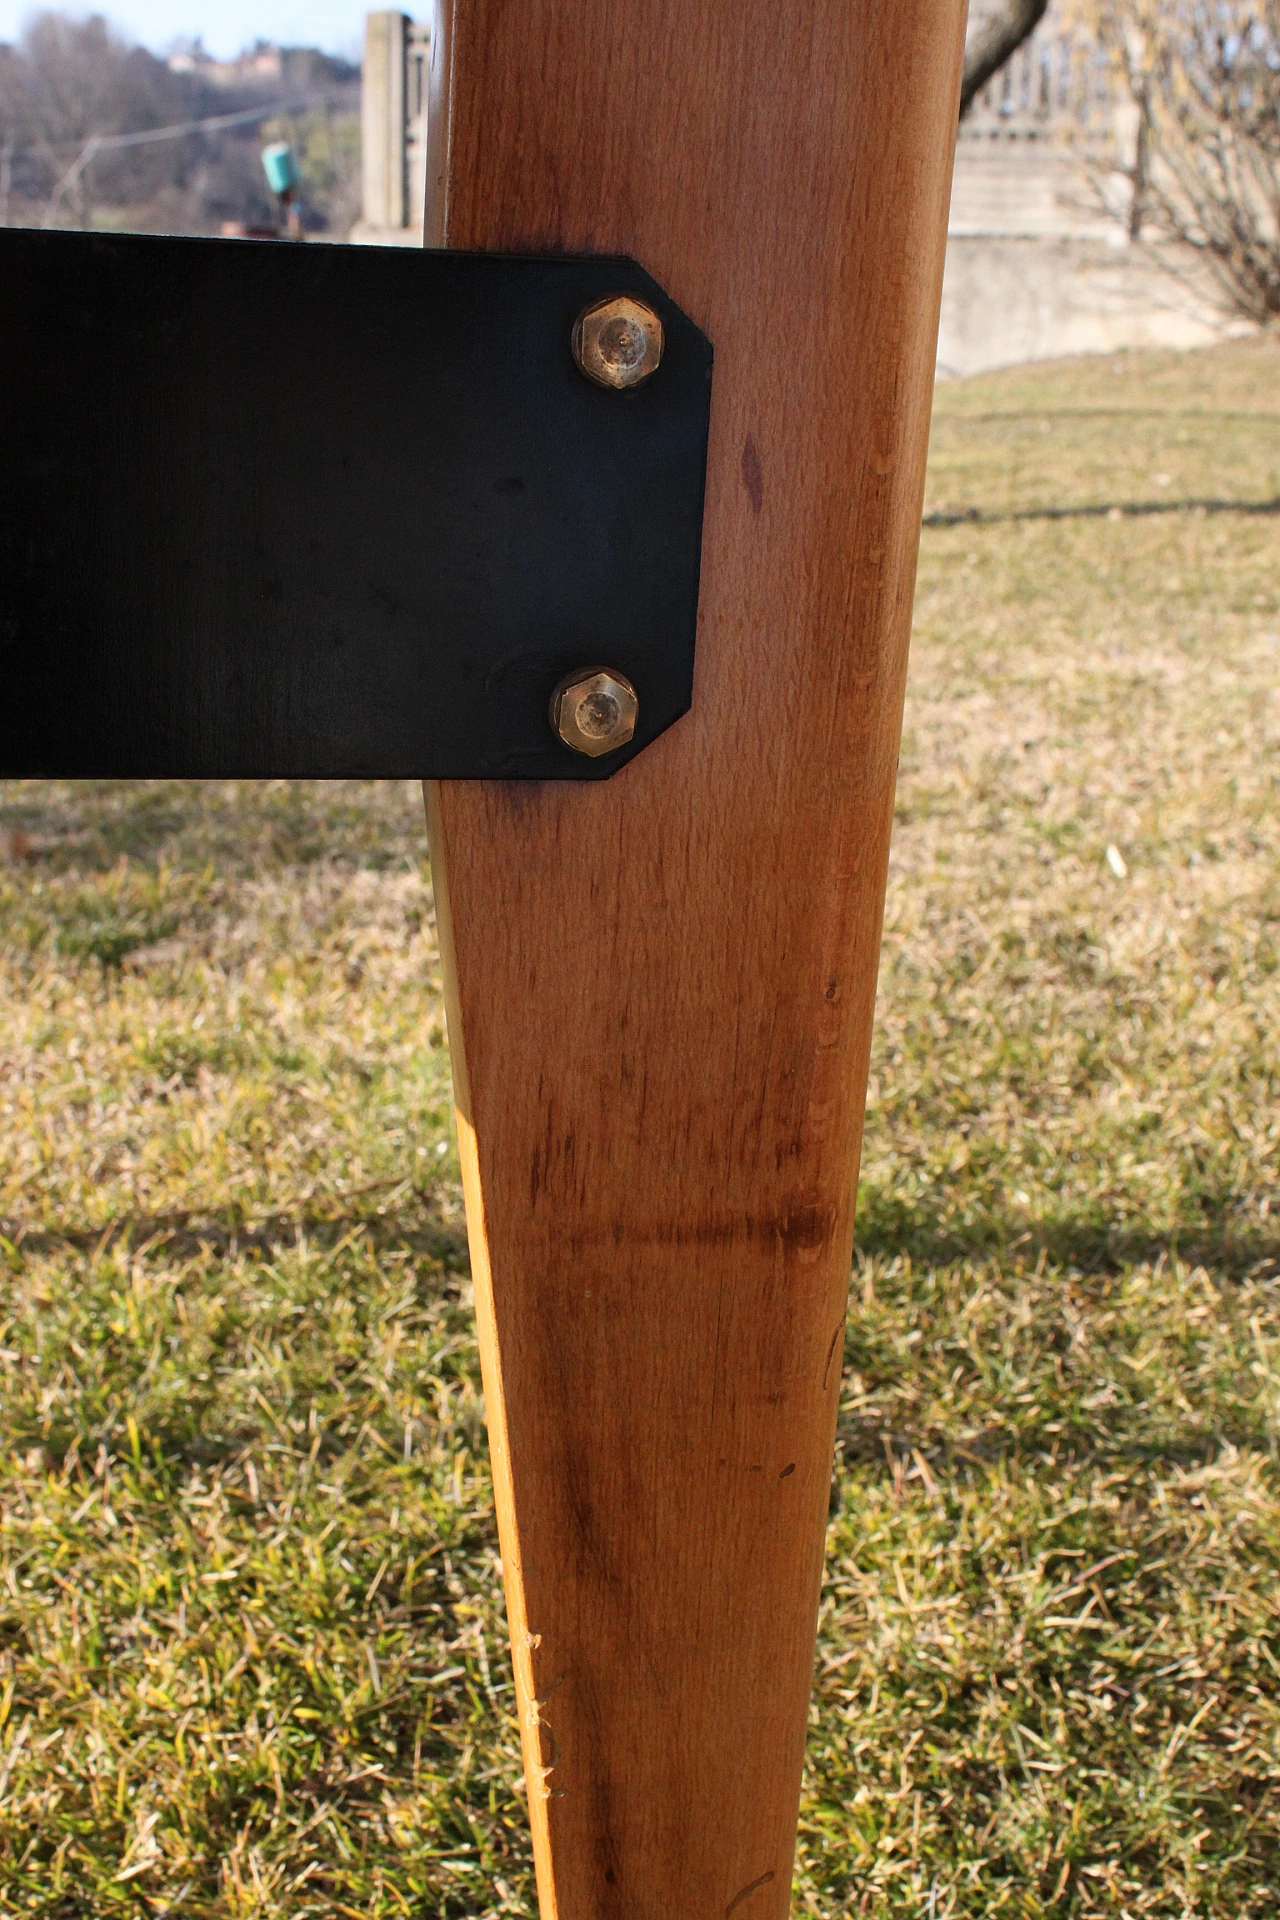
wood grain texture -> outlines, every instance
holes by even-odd
[[[427,792],[507,1593],[544,1920],[777,1920],[786,1913],[819,1591],[862,1119],[915,567],[964,22],[961,0],[644,0],[455,0],[445,204],[435,227],[455,247],[633,252],[712,337],[716,362],[694,710],[609,784],[448,786]]]

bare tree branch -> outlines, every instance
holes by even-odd
[[[1130,237],[1160,241],[1153,256],[1179,279],[1193,260],[1215,282],[1226,309],[1265,328],[1280,329],[1280,0],[1109,0],[1101,15],[1102,41],[1136,111],[1137,129],[1131,166],[1088,164],[1097,194],[1115,217],[1126,220]],[[1128,179],[1128,208],[1113,190],[1118,178]]]
[[[968,113],[976,96],[993,76],[1001,69],[1035,29],[1047,10],[1048,0],[1004,0],[1004,4],[985,19],[966,48],[963,71],[960,111],[961,120]]]

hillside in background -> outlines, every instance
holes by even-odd
[[[259,158],[265,140],[287,138],[296,149],[303,176],[303,217],[307,230],[345,236],[359,209],[359,68],[311,48],[256,47],[235,62],[214,62],[195,44],[162,59],[131,43],[100,14],[80,19],[46,11],[30,18],[17,45],[0,45],[0,225],[54,226],[216,235],[226,222],[265,224],[274,214]]]

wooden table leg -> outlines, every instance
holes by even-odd
[[[858,1160],[918,535],[964,23],[962,0],[456,0],[449,19],[451,116],[432,231],[456,247],[632,252],[712,337],[716,358],[695,706],[689,715],[607,785],[451,785],[428,795],[497,1499],[544,1920],[779,1920],[788,1900],[826,1517]]]

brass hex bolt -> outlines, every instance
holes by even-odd
[[[583,668],[570,673],[559,682],[550,700],[550,720],[561,741],[575,751],[595,758],[614,751],[633,739],[638,716],[638,700],[634,687],[623,674],[604,668]]]
[[[661,363],[664,343],[663,327],[657,314],[646,304],[630,295],[615,295],[597,302],[585,309],[574,325],[571,350],[581,372],[594,383],[614,390],[633,389],[649,379]]]

